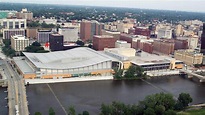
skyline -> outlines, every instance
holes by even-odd
[[[205,3],[205,1],[199,0],[120,0],[120,3],[119,0],[102,0],[104,1],[98,0],[74,0],[76,1],[70,0],[60,0],[57,2],[54,0],[44,0],[44,2],[42,3],[42,1],[40,0],[34,0],[30,1],[26,0],[22,0],[19,2],[19,0],[10,0],[9,3],[30,3],[45,4],[53,4],[72,5],[76,5],[93,6],[97,6],[116,7],[120,7],[135,8],[148,9],[167,10],[182,11],[201,12],[205,12],[205,7],[203,6]],[[6,0],[0,0],[0,2],[9,2]]]

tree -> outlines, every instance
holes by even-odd
[[[164,115],[176,115],[176,112],[173,110],[167,110],[167,112],[166,110]]]
[[[93,45],[91,44],[88,45],[89,48],[93,48]]]
[[[178,102],[179,104],[180,102],[183,106],[183,108],[187,107],[189,103],[191,103],[193,101],[190,95],[191,94],[185,93],[181,93],[180,95],[179,93]]]
[[[155,106],[155,113],[158,115],[163,115],[165,111],[165,107],[162,105],[159,105]]]
[[[115,72],[113,77],[117,79],[122,78],[123,70],[121,69],[114,68],[114,72]]]
[[[150,108],[148,108],[144,111],[144,115],[156,115],[154,109]]]
[[[99,114],[104,115],[111,115],[113,110],[112,106],[108,105],[102,104],[100,109],[101,111],[101,113]]]
[[[55,115],[55,112],[53,108],[51,106],[49,109],[49,115]]]
[[[132,115],[143,115],[144,111],[144,107],[139,105],[135,105],[135,104],[131,106],[130,110],[132,113]]]
[[[142,67],[138,66],[135,66],[133,65],[129,67],[125,73],[124,77],[129,78],[142,77],[143,77],[147,74],[144,74],[144,71]]]
[[[125,73],[124,77],[129,78],[134,78],[135,76],[136,70],[136,66],[130,66]]]
[[[40,25],[41,24],[37,21],[33,21],[29,23],[27,23],[28,28],[29,27],[39,27]]]
[[[84,46],[84,42],[80,40],[77,40],[76,43],[77,45]]]
[[[40,46],[42,45],[38,42],[36,41],[32,43],[32,46]]]
[[[39,112],[35,112],[35,115],[43,115]]]
[[[151,108],[155,109],[156,106],[158,105],[158,106],[160,105],[165,107],[165,110],[173,109],[176,102],[171,94],[162,93],[158,93],[156,94],[150,95],[146,97],[145,98],[141,103],[140,101],[140,104],[145,106],[145,108]]]
[[[68,110],[68,115],[76,115],[76,112],[74,106],[70,106]]]
[[[82,115],[89,115],[89,112],[87,111],[83,111]]]

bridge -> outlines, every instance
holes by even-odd
[[[205,82],[205,76],[204,76],[194,73],[194,71],[188,70],[183,70],[183,69],[179,71],[181,75],[182,74],[187,74],[188,75],[188,79],[189,78],[197,77],[199,80],[199,82]]]
[[[11,65],[8,60],[0,60],[1,61],[2,61],[1,67],[3,71],[2,73],[1,71],[1,75],[7,78],[8,84],[8,98],[9,115],[29,115],[28,107],[28,103],[27,99],[25,86],[23,81],[23,77],[22,79]]]

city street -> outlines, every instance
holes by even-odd
[[[1,60],[2,64],[1,67],[3,71],[4,69],[3,75],[4,73],[8,80],[8,97],[9,115],[15,115],[13,114],[20,115],[27,115],[29,114],[28,109],[28,103],[26,97],[26,91],[23,80],[16,72],[12,67],[9,62],[9,60]]]

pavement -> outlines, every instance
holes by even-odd
[[[25,79],[25,83],[28,83],[29,81],[29,84],[34,84],[49,83],[53,83],[68,82],[73,82],[86,81],[90,81],[105,80],[112,80],[113,78],[113,76],[82,76],[80,77],[70,78],[56,79]]]
[[[28,106],[28,104],[26,96],[26,91],[24,83],[22,78],[18,75],[14,69],[10,64],[8,60],[4,60],[4,64],[0,66],[4,69],[4,72],[5,76],[7,76],[8,82],[8,97],[9,115],[16,115],[14,114],[21,115],[29,115]]]
[[[179,70],[158,70],[154,71],[149,71],[148,70],[147,75],[152,76],[160,76],[173,75],[178,75],[179,74]]]

